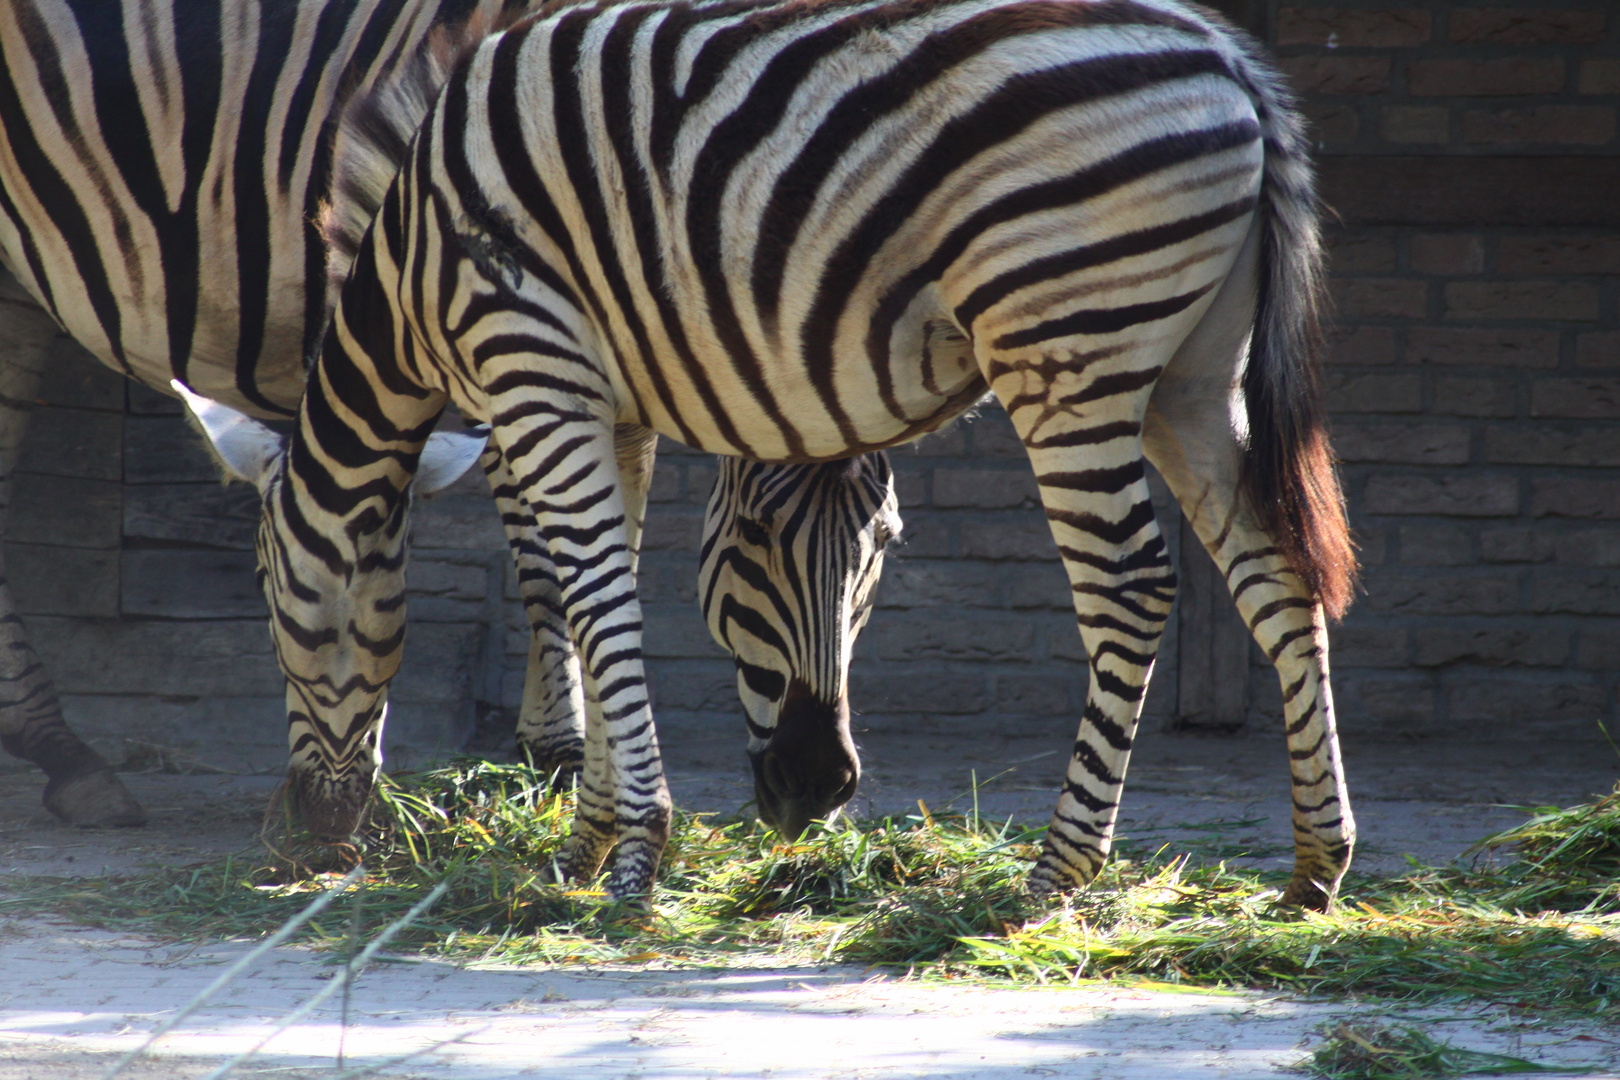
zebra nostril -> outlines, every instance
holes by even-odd
[[[803,789],[803,785],[785,769],[779,757],[775,753],[767,751],[760,767],[767,789],[780,798],[793,799],[799,797]]]

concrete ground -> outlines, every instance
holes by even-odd
[[[1343,1017],[1389,1019],[1385,1006],[1293,1001],[1266,996],[1088,988],[1012,990],[901,981],[854,969],[492,969],[424,961],[381,964],[357,981],[346,1026],[336,1008],[319,1011],[270,1043],[239,1075],[332,1078],[340,1039],[349,1070],[420,1055],[382,1069],[382,1075],[429,1078],[785,1078],[1006,1080],[1024,1076],[1148,1078],[1275,1076],[1302,1057],[1320,1025]],[[100,1075],[119,1052],[132,1048],[247,945],[172,946],[61,925],[44,913],[11,913],[0,925],[0,1080],[79,1080]],[[1620,762],[1599,743],[1479,747],[1441,743],[1360,747],[1351,739],[1345,755],[1363,840],[1357,866],[1398,871],[1408,853],[1429,862],[1456,858],[1473,840],[1520,818],[1498,804],[1569,804],[1613,789]],[[37,774],[0,773],[0,866],[6,874],[92,874],[212,858],[249,845],[274,776],[140,774],[126,777],[154,818],[146,829],[95,833],[62,827],[40,809]],[[1146,732],[1129,777],[1122,832],[1142,842],[1172,842],[1210,824],[1259,863],[1289,861],[1285,757],[1280,738],[1194,736]],[[943,731],[864,731],[861,813],[971,807],[976,779],[981,815],[1044,820],[1069,739],[1051,731],[975,740]],[[158,1044],[158,1056],[124,1072],[131,1077],[198,1078],[260,1037],[332,975],[323,957],[283,948]],[[1428,1021],[1433,1034],[1471,1047],[1598,1069],[1585,1075],[1620,1076],[1620,1036],[1611,1031],[1543,1026],[1501,1010],[1399,1012],[1393,1019]],[[750,797],[741,743],[735,730],[664,730],[666,757],[677,802],[689,808],[733,813]]]

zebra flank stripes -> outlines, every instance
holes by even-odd
[[[1296,868],[1285,902],[1330,905],[1353,841],[1327,681],[1324,618],[1341,607],[1353,568],[1314,381],[1321,253],[1302,125],[1279,79],[1236,32],[1173,0],[837,0],[779,3],[678,1],[560,7],[490,37],[454,66],[417,130],[405,160],[360,243],[317,362],[285,466],[269,478],[264,530],[297,571],[270,584],[271,602],[318,640],[321,670],[389,673],[382,601],[393,596],[411,468],[444,401],[490,425],[510,518],[536,530],[532,576],[556,589],[548,611],[576,647],[588,703],[577,825],[557,861],[565,876],[591,878],[613,849],[607,887],[625,896],[650,886],[670,817],[642,658],[634,563],[648,475],[643,448],[657,431],[709,452],[803,466],[803,473],[727,463],[704,547],[704,597],[712,632],[738,659],[762,811],[788,831],[846,801],[858,776],[842,687],[890,515],[878,451],[936,429],[990,391],[1007,409],[1029,455],[1071,589],[1094,677],[1033,886],[1046,891],[1088,883],[1106,859],[1138,714],[1176,582],[1148,495],[1144,459],[1156,465],[1233,587],[1237,604],[1289,690],[1287,736],[1294,765]],[[337,140],[362,161],[367,134],[356,121]],[[305,662],[283,635],[283,662]]]

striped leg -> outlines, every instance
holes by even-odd
[[[602,419],[560,403],[540,402],[520,386],[491,399],[496,435],[518,489],[523,492],[556,567],[562,610],[580,658],[587,699],[585,755],[573,832],[557,858],[561,873],[576,881],[594,876],[617,841],[607,888],[618,897],[647,892],[668,836],[671,809],[647,695],[640,640],[642,625],[631,544],[644,507],[650,468],[636,468],[651,442],[631,440],[630,469],[621,475],[613,428]]]
[[[560,772],[565,778],[579,772],[584,759],[585,695],[583,678],[563,614],[555,566],[498,448],[492,444],[480,459],[499,510],[516,565],[519,587],[531,630],[529,654],[516,734],[517,744],[543,772]]]
[[[1096,876],[1109,854],[1126,769],[1158,643],[1174,597],[1175,575],[1152,509],[1139,440],[1129,435],[1091,448],[1078,465],[1071,440],[1111,422],[1073,424],[1073,417],[1037,418],[1043,410],[1032,404],[1018,408],[1019,395],[1003,393],[1004,380],[992,385],[1010,410],[1035,470],[1043,503],[1073,591],[1080,632],[1090,659],[1090,685],[1082,720],[1041,856],[1030,875],[1030,889],[1038,893],[1083,886]],[[1139,394],[1124,396],[1108,414],[1134,412]]]
[[[0,552],[0,744],[7,752],[38,764],[48,776],[43,805],[61,820],[80,826],[132,826],[144,824],[147,816],[102,756],[71,732],[63,718],[56,693],[28,639],[11,593],[3,556]],[[0,274],[0,310],[3,314],[7,347],[0,359],[0,540],[4,537],[12,496],[11,474],[19,454],[37,384],[50,344],[61,331],[9,276]]]
[[[1276,540],[1259,525],[1246,499],[1237,497],[1245,448],[1236,433],[1248,429],[1240,397],[1231,393],[1243,374],[1254,307],[1254,236],[1203,321],[1185,341],[1156,386],[1145,424],[1145,445],[1151,461],[1161,471],[1202,542],[1223,571],[1243,619],[1277,669],[1283,692],[1292,789],[1296,864],[1282,903],[1320,909],[1330,908],[1350,858],[1356,833],[1336,734],[1323,607],[1279,553]]]
[[[499,451],[492,446],[480,459],[499,508],[517,566],[519,586],[532,629],[522,704],[517,725],[517,742],[539,769],[571,776],[580,772],[584,757],[586,703],[583,678],[562,611],[560,589],[554,563],[534,524],[533,516],[514,483]],[[627,504],[627,524],[632,565],[636,562],[657,443],[656,434],[634,425],[617,425],[614,443]]]

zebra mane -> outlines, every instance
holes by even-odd
[[[476,11],[464,21],[435,28],[415,57],[399,65],[391,75],[376,82],[369,91],[352,97],[341,111],[333,137],[331,177],[327,195],[318,207],[316,221],[326,252],[326,311],[330,315],[364,236],[400,167],[404,164],[418,127],[459,62],[491,34],[504,30],[528,13],[520,6],[516,10]]]

